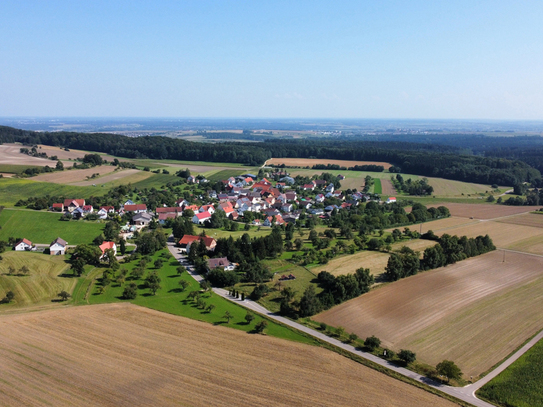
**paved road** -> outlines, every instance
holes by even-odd
[[[543,330],[518,351],[485,377],[472,384],[462,387],[454,387],[441,384],[419,374],[393,364],[372,354],[358,350],[352,346],[286,318],[271,312],[257,303],[248,299],[242,300],[229,295],[227,290],[213,287],[213,291],[217,294],[248,309],[261,314],[324,341],[385,367],[405,376],[427,385],[466,402],[478,407],[493,407],[493,405],[479,399],[475,396],[475,391],[491,380],[515,361],[543,337]],[[170,251],[179,262],[186,267],[190,275],[199,282],[203,280],[202,276],[198,275],[182,253],[176,248],[172,242],[168,242],[168,247]]]

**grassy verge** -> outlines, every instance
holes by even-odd
[[[20,174],[22,173],[27,169],[43,168],[40,166],[25,165],[5,164],[0,164],[0,172],[3,173]],[[49,166],[53,167],[56,165],[56,161],[51,161],[52,165]]]
[[[92,239],[100,234],[105,224],[92,221],[61,221],[59,213],[35,211],[29,210],[17,210],[5,209],[0,214],[0,224],[2,227],[0,230],[0,240],[8,240],[9,237],[26,238],[34,243],[49,244],[59,236],[71,245],[76,245],[84,243],[90,243]]]
[[[477,396],[492,403],[502,406],[530,406],[543,405],[543,388],[541,385],[541,378],[543,375],[543,342],[540,341],[503,372],[477,391]]]

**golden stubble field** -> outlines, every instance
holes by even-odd
[[[48,182],[62,184],[67,184],[79,182],[87,180],[87,177],[90,177],[94,174],[98,174],[101,176],[112,173],[117,167],[109,165],[104,165],[86,169],[73,169],[50,173],[39,174],[31,179],[34,181]],[[88,180],[94,183],[99,182],[97,177],[97,179]],[[119,171],[119,175],[123,173],[123,171]]]
[[[127,303],[77,307],[0,317],[0,363],[2,370],[0,385],[0,401],[3,406],[39,405],[70,406],[162,406],[179,405],[202,406],[407,406],[450,406],[455,405],[422,390],[391,378],[324,349],[260,335],[253,335],[219,326],[215,326],[139,307]]]
[[[419,360],[434,366],[445,358],[457,363],[466,376],[476,377],[504,358],[531,336],[543,328],[543,257],[509,252],[504,263],[502,252],[496,251],[442,268],[422,273],[379,288],[318,315],[313,319],[335,326],[342,326],[362,337],[375,335],[383,341],[383,345],[395,350],[408,349],[415,351]]]

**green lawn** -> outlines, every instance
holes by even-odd
[[[477,393],[478,396],[500,406],[516,407],[543,406],[543,388],[542,384],[543,370],[543,342],[540,341],[503,372],[480,389]]]
[[[382,188],[381,179],[377,178],[375,179],[374,180],[374,184],[373,189],[375,194],[381,194],[382,192]]]
[[[148,289],[143,288],[143,280],[134,281],[138,286],[138,296],[132,303],[153,309],[214,324],[220,324],[248,332],[252,331],[254,327],[262,318],[257,316],[251,324],[247,325],[244,318],[247,313],[246,309],[231,302],[215,294],[205,293],[201,295],[206,303],[216,305],[211,313],[197,308],[193,300],[188,298],[189,293],[200,289],[199,284],[185,272],[181,277],[176,274],[177,261],[172,258],[166,260],[163,253],[169,253],[166,249],[153,256],[152,260],[146,267],[146,274],[154,270],[153,261],[160,257],[165,261],[158,273],[161,279],[161,287],[155,295],[151,295]],[[126,301],[121,298],[124,287],[114,283],[106,288],[104,294],[98,294],[99,281],[93,281],[87,303],[94,304]],[[314,340],[269,320],[266,331],[268,335],[310,344],[316,344]],[[87,304],[83,299],[89,284],[95,275],[100,275],[104,269],[95,269],[90,279],[88,278],[76,288],[78,294],[74,298],[74,302],[78,304]],[[180,278],[186,281],[190,284],[184,292],[180,292],[179,287]],[[223,317],[227,310],[233,317],[228,325]],[[137,265],[135,263],[121,264],[121,267],[131,270]],[[128,279],[125,284],[132,282]]]
[[[78,198],[89,198],[90,196],[105,195],[108,191],[104,189],[99,189],[92,187],[85,187],[65,185],[43,182],[33,181],[28,179],[6,178],[0,178],[0,206],[13,207],[17,201],[21,199],[25,200],[31,197],[40,197],[48,195],[53,196],[62,196]]]
[[[257,226],[252,226],[249,231],[244,231],[244,225],[240,224],[238,231],[228,231],[221,229],[214,229],[206,228],[194,225],[194,234],[198,235],[205,231],[206,235],[212,237],[216,239],[223,238],[228,238],[232,236],[234,240],[241,237],[244,233],[248,233],[252,238],[265,236],[271,233],[271,227],[261,227],[259,231]]]
[[[232,169],[224,170],[212,173],[207,176],[210,181],[214,181],[214,182],[227,179],[230,177],[235,177],[243,174],[250,173],[249,169],[242,169],[240,170],[233,168]]]
[[[59,236],[71,245],[76,245],[84,243],[91,243],[94,238],[100,234],[105,224],[95,222],[79,220],[80,221],[60,221],[60,213],[35,211],[31,210],[22,210],[4,209],[0,214],[0,240],[8,240],[9,237],[26,238],[35,243],[49,244]]]

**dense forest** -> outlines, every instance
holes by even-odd
[[[522,161],[474,155],[460,155],[459,148],[451,146],[400,141],[390,141],[310,140],[270,140],[260,143],[237,143],[229,142],[216,144],[198,143],[158,136],[130,137],[112,134],[61,132],[34,132],[0,126],[0,143],[19,142],[29,145],[42,144],[107,153],[121,157],[135,158],[167,159],[241,163],[253,166],[260,165],[271,157],[284,158],[312,158],[390,162],[406,173],[487,184],[514,185],[523,182],[532,182],[538,187],[541,183],[541,173]]]

